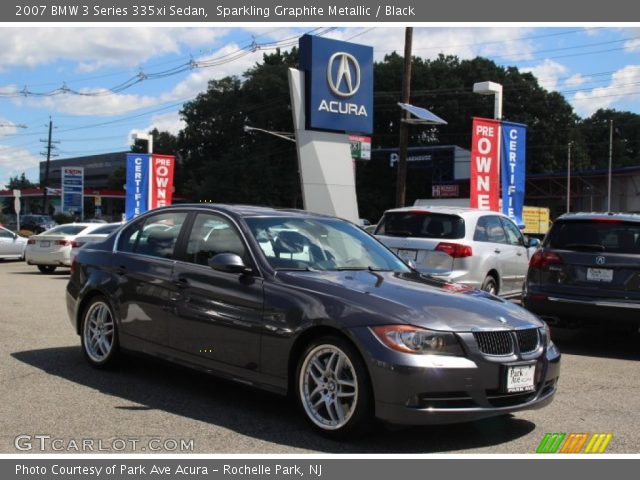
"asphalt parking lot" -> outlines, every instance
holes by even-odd
[[[379,427],[367,438],[346,442],[331,441],[313,434],[287,399],[144,358],[129,357],[126,365],[114,371],[99,372],[91,368],[82,357],[79,337],[75,335],[67,317],[64,296],[69,270],[60,270],[48,276],[22,262],[0,262],[0,453],[52,453],[56,451],[75,453],[74,445],[87,440],[94,441],[94,449],[101,445],[102,452],[119,451],[146,453],[154,446],[162,453],[409,453],[534,453],[546,432],[613,433],[606,453],[640,453],[640,375],[640,335],[581,331],[554,331],[553,336],[563,355],[560,385],[555,401],[548,408],[469,424],[391,430]],[[185,451],[173,449],[182,439],[187,446]],[[16,437],[22,436],[19,443],[23,450],[16,449]],[[51,438],[33,440],[36,434]],[[48,446],[45,451],[38,450],[41,444]]]

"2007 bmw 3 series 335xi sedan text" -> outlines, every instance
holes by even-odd
[[[560,356],[544,323],[524,309],[490,294],[423,275],[408,266],[374,238],[348,221],[302,211],[226,205],[183,205],[156,209],[133,220],[109,237],[78,251],[67,288],[67,307],[88,362],[95,367],[111,366],[123,350],[141,352],[295,398],[308,422],[322,433],[336,437],[363,431],[375,416],[388,423],[409,425],[462,422],[545,406],[553,400],[559,376]]]

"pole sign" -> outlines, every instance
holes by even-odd
[[[146,154],[127,154],[126,182],[126,187],[125,210],[127,221],[147,211],[148,207],[150,179],[150,155]]]
[[[171,205],[172,201],[174,176],[175,157],[168,155],[144,154],[127,154],[126,194],[125,209],[127,221],[151,209]]]
[[[151,180],[150,193],[149,208],[152,209],[164,206],[171,205],[172,201],[174,168],[175,160],[175,156],[165,155],[159,155],[153,154],[151,157]]]
[[[305,105],[306,129],[360,133],[367,135],[373,133],[373,47],[308,35],[303,35],[299,41],[300,61],[300,68],[305,74]]]
[[[61,177],[62,203],[61,209],[62,213],[83,219],[84,189],[84,167],[62,167]]]
[[[501,143],[501,157],[502,209],[503,213],[511,218],[519,226],[524,226],[523,213],[525,190],[526,133],[526,125],[507,122],[502,122]]]
[[[480,118],[473,118],[470,182],[470,207],[485,210],[499,211],[499,205],[500,187],[499,181],[500,133],[500,122],[496,120]]]

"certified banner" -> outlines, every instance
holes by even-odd
[[[62,213],[83,219],[84,188],[84,167],[62,167],[61,177],[62,203],[61,209]]]
[[[125,202],[126,220],[129,220],[143,213],[148,210],[149,201],[149,186],[150,154],[127,154],[126,182],[126,198]]]
[[[175,157],[170,155],[159,155],[153,154],[151,157],[151,173],[152,177],[151,181],[149,205],[150,209],[171,205],[172,201]]]
[[[523,216],[523,209],[525,193],[526,135],[526,125],[507,122],[502,122],[501,163],[502,205],[502,212],[511,218],[520,226],[524,227]]]
[[[470,206],[477,209],[499,211],[499,193],[500,123],[497,119],[473,118],[470,178]]]

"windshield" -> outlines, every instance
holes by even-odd
[[[370,236],[354,225],[338,219],[273,217],[269,218],[247,218],[246,221],[270,265],[279,270],[376,270],[409,272],[410,270],[401,260]]]
[[[405,237],[430,238],[451,239],[460,239],[465,237],[465,224],[463,218],[456,215],[440,214],[436,214],[426,211],[401,211],[399,212],[387,212],[380,222],[375,234],[379,235]]]
[[[572,221],[557,221],[553,226],[545,242],[547,246],[554,249],[635,254],[640,254],[640,224],[636,223],[610,220],[603,221],[593,220]]]

